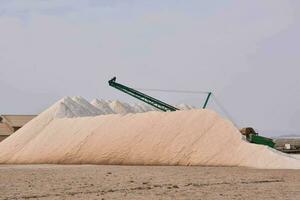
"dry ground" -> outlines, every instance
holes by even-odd
[[[119,166],[67,165],[0,165],[0,199],[205,199],[265,199],[279,200],[290,199],[300,200],[300,170],[261,170],[232,167],[167,167],[133,166]]]

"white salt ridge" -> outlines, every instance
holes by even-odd
[[[53,116],[56,118],[68,118],[79,117],[92,116],[112,114],[120,114],[137,113],[153,111],[158,111],[151,106],[144,104],[137,103],[131,104],[126,103],[115,100],[116,101],[106,100],[108,101],[103,100],[93,99],[90,104],[84,97],[77,96],[75,97],[66,97],[56,103],[59,105],[55,115]]]
[[[157,109],[151,106],[144,104],[138,103],[131,104],[132,108],[133,106],[134,113],[139,113],[153,111],[158,111]]]
[[[137,103],[138,106],[142,108],[141,109],[145,112],[152,111],[160,111],[158,109],[154,107],[144,103]]]
[[[70,97],[66,97],[56,103],[57,104],[58,104],[56,112],[54,116],[55,117],[59,118],[68,117],[79,117],[90,116],[95,115],[91,112],[85,107],[75,101],[71,98]]]
[[[83,107],[89,112],[87,113],[91,113],[91,116],[93,116],[105,114],[104,112],[103,112],[99,109],[90,103],[85,99],[84,98],[79,96],[76,96],[71,99],[73,100],[79,104]]]
[[[94,106],[101,110],[106,114],[110,114],[114,113],[119,114],[138,113],[154,111],[159,111],[158,109],[151,106],[147,104],[143,103],[136,103],[130,104],[118,101],[118,100],[113,101],[107,100],[107,101],[95,99],[90,103]],[[185,110],[195,109],[195,107],[189,105],[183,104],[179,104],[178,106],[176,105],[174,106],[180,109]]]
[[[103,114],[114,114],[112,113],[118,114],[137,113],[147,112],[154,111],[159,111],[158,109],[145,103],[134,103],[130,104],[122,102],[115,100],[116,101],[106,100],[107,101],[103,100],[95,99],[91,101],[91,103],[92,105],[102,111]],[[185,110],[195,109],[195,107],[189,105],[183,104],[179,104],[174,106],[180,109]]]
[[[131,104],[129,105],[133,108],[133,112],[135,113],[139,113],[146,112],[144,109],[144,108],[137,104]]]
[[[130,104],[118,101],[104,100],[95,99],[91,101],[91,104],[96,107],[100,110],[105,114],[120,114],[137,113],[153,111],[158,111],[157,109],[149,105],[142,103],[136,103]]]
[[[112,114],[115,112],[110,108],[109,104],[110,102],[103,100],[101,100],[95,99],[91,101],[91,104],[100,110],[102,113],[107,114]]]

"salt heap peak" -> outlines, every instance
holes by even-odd
[[[102,114],[110,114],[114,113],[119,114],[136,113],[140,113],[152,111],[159,111],[158,109],[145,103],[134,103],[130,104],[118,101],[118,100],[113,101],[109,100],[103,100],[93,99],[95,100],[91,101],[91,104],[96,107],[104,113]],[[188,105],[185,104],[181,104],[177,106],[176,105],[174,106],[178,108],[181,110],[188,110],[195,109],[195,107]]]
[[[90,116],[95,115],[86,108],[72,99],[71,97],[65,97],[59,101],[51,107],[55,107],[56,105],[56,111],[54,117],[60,118],[69,117],[79,117]]]
[[[87,101],[87,100],[80,96],[76,96],[71,99],[73,100],[79,104],[83,107],[90,113],[91,113],[92,116],[106,114],[99,109]]]
[[[110,108],[109,103],[110,103],[112,102],[106,101],[101,99],[100,101],[99,99],[95,99],[91,101],[91,104],[100,110],[101,110],[102,113],[107,114],[112,114],[115,112]]]
[[[89,103],[85,98],[78,96],[73,97],[65,97],[57,102],[56,104],[55,114],[52,116],[55,118],[69,118],[80,117],[91,116],[111,114],[119,114],[136,113],[152,111],[157,110],[150,106],[143,104],[136,103],[131,105],[127,103],[121,102],[117,100],[113,101],[109,101],[95,99]]]
[[[140,113],[150,111],[143,108],[143,107],[136,103],[134,103],[129,105],[133,108],[134,113]]]
[[[132,107],[133,113],[141,113],[146,111],[136,103],[132,103],[134,104],[128,104]]]
[[[62,118],[66,117],[69,118],[76,117],[76,115],[69,107],[68,105],[67,107],[66,101],[69,101],[65,99],[67,98],[65,98],[63,99],[58,102],[53,106],[51,107],[56,107],[55,110],[54,114],[53,112],[53,117],[58,118]]]

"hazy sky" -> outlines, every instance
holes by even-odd
[[[39,113],[63,96],[80,95],[90,100],[94,98],[113,99],[132,101],[132,99],[108,86],[107,81],[113,76],[117,76],[119,81],[132,87],[213,91],[238,125],[255,127],[268,135],[300,133],[300,0],[251,0],[246,1],[234,0],[221,1],[197,0],[154,0],[150,1],[122,0],[0,0],[0,113]],[[204,98],[199,96],[150,93],[166,102],[175,103],[184,102],[200,106]]]

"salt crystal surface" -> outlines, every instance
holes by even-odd
[[[100,110],[101,110],[102,113],[107,114],[112,114],[115,112],[110,108],[109,104],[110,103],[106,101],[101,99],[102,100],[95,99],[91,101],[91,104]]]
[[[69,117],[69,116],[73,117],[77,117],[90,116],[95,115],[86,108],[72,99],[71,97],[66,97],[59,101],[59,102],[61,106],[60,109],[57,110],[56,117]],[[66,114],[63,113],[66,112]]]
[[[79,96],[76,96],[72,98],[72,99],[83,107],[90,113],[95,116],[96,115],[98,115],[105,114],[105,113],[101,111],[101,110],[94,106],[85,99],[84,98]]]
[[[145,103],[134,103],[130,104],[122,102],[115,100],[114,101],[110,100],[103,100],[95,99],[91,101],[91,103],[92,105],[102,111],[103,114],[114,114],[112,113],[120,114],[135,113],[139,113],[153,111],[159,111],[158,109]],[[183,104],[179,104],[178,106],[176,105],[174,106],[180,109],[185,110],[195,109],[195,107],[189,105]]]

